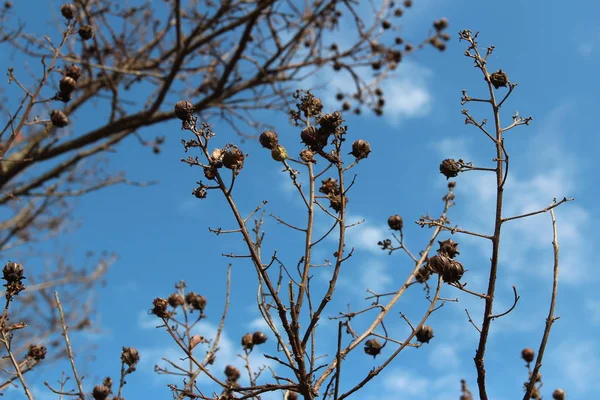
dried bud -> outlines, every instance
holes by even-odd
[[[225,370],[225,374],[229,382],[235,382],[239,379],[241,374],[239,370],[235,367],[231,365],[227,365]]]
[[[259,345],[263,344],[267,341],[268,337],[263,332],[257,331],[258,332],[254,332],[252,336],[252,341],[254,345]]]
[[[415,280],[420,283],[424,283],[428,280],[431,275],[431,270],[427,267],[424,266],[419,268],[415,274]]]
[[[318,145],[319,139],[318,131],[316,127],[314,126],[308,126],[302,130],[301,133],[301,139],[303,143],[309,146],[314,146]]]
[[[188,101],[187,101],[182,100],[177,102],[174,108],[174,112],[177,118],[178,118],[183,121],[187,121],[191,119],[192,115],[193,115],[194,109],[193,105]]]
[[[343,121],[342,116],[340,112],[337,111],[333,113],[326,114],[319,120],[319,124],[326,134],[334,133],[337,127],[341,125]]]
[[[204,310],[207,302],[205,297],[194,292],[190,292],[186,294],[185,299],[186,303],[190,306],[191,306],[192,310],[199,310],[202,314]]]
[[[69,93],[74,91],[76,89],[77,83],[75,79],[71,77],[67,76],[65,76],[60,80],[59,85],[60,91]]]
[[[419,342],[424,343],[429,343],[430,340],[434,337],[433,330],[430,326],[424,325],[416,332],[416,337]]]
[[[442,278],[444,282],[450,283],[459,281],[462,277],[464,273],[464,268],[461,263],[455,260],[449,259],[449,262],[445,266],[441,273]]]
[[[286,150],[284,146],[278,145],[271,151],[272,158],[276,161],[280,161],[281,162],[287,159],[288,155]]]
[[[121,357],[121,361],[130,367],[134,367],[139,361],[140,358],[139,353],[137,349],[132,347],[123,347],[122,350]]]
[[[500,69],[498,71],[491,74],[489,78],[490,79],[490,83],[497,89],[500,87],[505,87],[507,86],[509,81],[506,73]]]
[[[436,37],[435,37],[430,40],[430,44],[435,48],[440,51],[444,51],[446,48],[446,44],[441,41]]]
[[[65,68],[65,76],[69,77],[75,80],[76,82],[81,76],[81,70],[78,66],[74,65],[72,65]]]
[[[45,346],[41,345],[30,345],[27,356],[37,361],[43,360],[47,354],[47,350]]]
[[[92,395],[94,399],[95,400],[106,400],[111,392],[111,390],[109,387],[102,385],[97,385],[93,388]]]
[[[439,169],[441,173],[448,179],[452,177],[456,177],[460,171],[460,165],[453,159],[446,159],[441,162]]]
[[[404,42],[402,38],[400,37],[396,37],[395,39],[395,43],[396,45],[400,45]]]
[[[223,165],[225,167],[232,170],[238,171],[242,169],[245,157],[244,153],[236,146],[232,146],[224,152],[222,159]]]
[[[305,162],[316,163],[316,161],[314,158],[314,153],[311,151],[307,149],[303,149],[300,153],[300,158]]]
[[[25,278],[24,275],[24,269],[22,265],[16,262],[9,261],[5,265],[3,269],[3,279],[7,281],[7,283],[12,283],[20,281]]]
[[[278,145],[278,137],[276,133],[272,131],[265,131],[259,136],[259,140],[262,146],[271,150],[275,149]]]
[[[241,343],[245,351],[246,350],[252,350],[253,346],[254,346],[252,333],[251,335],[249,332],[242,337]]]
[[[63,17],[69,20],[74,18],[75,13],[76,9],[74,5],[72,4],[63,4],[60,9],[61,13]]]
[[[446,255],[451,258],[455,258],[456,255],[460,254],[458,250],[458,243],[453,241],[452,239],[448,239],[444,241],[438,241],[440,248],[438,249],[438,253],[441,254]]]
[[[166,318],[169,317],[169,313],[167,311],[167,307],[168,303],[166,299],[162,298],[155,298],[153,302],[153,308],[150,313],[155,314],[155,315],[162,318]]]
[[[400,8],[398,8],[394,10],[394,16],[397,17],[401,17],[403,14],[403,10]]]
[[[403,228],[403,220],[401,216],[397,215],[393,215],[388,218],[388,225],[392,230],[401,231]]]
[[[334,195],[339,194],[340,190],[339,185],[337,180],[330,177],[324,180],[322,180],[322,184],[320,188],[319,187],[319,192],[320,192],[326,195]]]
[[[329,195],[328,197],[330,201],[330,208],[337,212],[341,212],[343,208],[349,201],[347,197],[337,194],[339,195]]]
[[[371,355],[374,357],[380,354],[382,347],[383,347],[381,343],[376,339],[370,339],[365,342],[364,351],[366,354]]]
[[[356,140],[352,145],[352,152],[348,154],[354,155],[353,156],[358,160],[360,160],[368,157],[368,156],[371,151],[371,148],[370,143],[364,140]]]
[[[81,26],[78,32],[79,36],[84,40],[88,40],[92,38],[94,35],[94,30],[92,26],[88,25]]]
[[[60,110],[54,110],[50,113],[50,117],[52,124],[56,127],[61,128],[67,126],[69,121],[68,118],[64,112]]]
[[[404,5],[406,8],[410,8],[412,5],[412,0],[406,0],[404,1]]]
[[[382,25],[381,23],[383,29],[385,30],[389,29],[392,25],[390,21],[386,20],[382,21]]]
[[[552,397],[555,400],[564,400],[565,398],[565,391],[561,389],[557,389],[553,392]]]
[[[522,350],[521,355],[522,359],[528,363],[532,362],[534,360],[535,354],[534,350],[530,348],[526,348]]]
[[[448,26],[448,20],[445,18],[441,18],[433,23],[434,28],[438,31],[440,31],[446,29]]]

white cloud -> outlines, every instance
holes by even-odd
[[[435,347],[435,349],[429,353],[429,363],[433,368],[445,370],[449,369],[454,369],[458,368],[460,364],[460,360],[457,349],[456,347],[448,344],[440,344],[438,343]]]
[[[389,230],[386,225],[377,225],[370,223],[363,217],[356,215],[347,215],[347,225],[358,224],[351,227],[346,230],[346,237],[348,246],[352,247],[356,250],[365,251],[378,255],[384,255],[388,253],[383,252],[377,242],[391,235],[387,234]],[[359,224],[360,221],[365,221]]]
[[[597,378],[597,372],[600,368],[600,356],[597,342],[593,340],[588,340],[578,337],[565,341],[550,352],[549,357],[544,358],[545,362],[550,365],[556,366],[577,394],[592,393],[600,390],[600,382]]]

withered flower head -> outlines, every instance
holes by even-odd
[[[532,362],[534,360],[535,354],[534,350],[530,348],[524,348],[521,353],[521,357],[524,358],[522,359],[528,363]]]
[[[175,308],[184,304],[184,300],[183,296],[179,293],[173,293],[168,297],[168,302],[171,307]]]
[[[241,343],[245,351],[246,350],[252,350],[253,346],[254,346],[252,333],[251,335],[249,332],[242,337]]]
[[[453,258],[457,255],[460,254],[458,250],[458,243],[452,240],[452,239],[448,239],[443,241],[438,241],[440,248],[438,249],[438,253],[441,254],[446,255],[451,258]]]
[[[54,110],[50,113],[50,117],[52,124],[56,127],[61,128],[67,126],[69,121],[68,118],[64,112],[60,110]]]
[[[323,115],[323,117],[319,120],[319,124],[324,131],[329,134],[334,133],[337,127],[341,125],[343,121],[341,113],[338,111],[328,114]]]
[[[23,274],[24,270],[21,264],[14,262],[10,261],[3,267],[3,279],[7,282],[4,286],[7,288],[6,293],[6,297],[9,298],[13,296],[18,294],[25,289],[25,287],[22,282],[22,280],[26,279]]]
[[[307,149],[303,149],[300,153],[300,158],[305,162],[316,163],[316,161],[314,158],[314,152],[311,152],[313,151]]]
[[[88,40],[92,38],[94,35],[94,30],[92,26],[88,25],[81,26],[78,32],[79,36],[84,40]]]
[[[338,213],[342,211],[343,207],[349,202],[349,199],[345,195],[343,196],[339,194],[335,195],[328,195],[328,199],[330,200],[330,208],[331,208]]]
[[[211,167],[203,167],[204,176],[209,180],[214,180],[216,176],[216,172],[215,168]]]
[[[415,274],[415,280],[420,283],[424,283],[428,280],[431,275],[431,271],[428,267],[424,266],[423,266],[419,268]]]
[[[137,349],[133,347],[123,347],[122,350],[121,357],[121,361],[130,367],[134,367],[139,361],[140,358],[139,353]]]
[[[382,345],[377,339],[373,338],[374,339],[370,339],[365,342],[364,351],[366,354],[371,355],[374,357],[380,354],[381,350],[383,346]]]
[[[498,71],[491,74],[490,77],[490,83],[497,89],[501,87],[505,87],[507,86],[509,82],[508,77],[506,73],[500,69]]]
[[[448,179],[452,177],[456,177],[460,171],[460,165],[453,159],[446,159],[441,162],[440,167],[440,172]]]
[[[150,313],[155,314],[155,315],[162,318],[166,318],[169,317],[169,313],[167,312],[167,308],[168,302],[166,299],[162,298],[155,298],[153,302],[153,308]]]
[[[27,357],[29,357],[37,361],[44,359],[47,353],[47,350],[45,346],[41,345],[30,345],[27,355]]]
[[[74,18],[75,12],[76,10],[74,5],[72,4],[63,4],[60,9],[61,13],[63,17],[69,20]]]
[[[434,337],[433,330],[430,326],[424,325],[416,332],[416,337],[419,342],[424,343],[429,343],[430,340]]]
[[[263,332],[257,331],[258,332],[254,332],[252,336],[252,341],[254,345],[258,345],[263,344],[267,341],[268,337]]]
[[[276,133],[272,131],[268,130],[262,133],[259,137],[259,141],[264,148],[267,148],[271,150],[275,149],[279,143],[278,142],[278,137]]]
[[[93,388],[92,395],[94,399],[95,400],[106,400],[111,392],[111,390],[109,387],[102,385],[97,385]]]
[[[228,149],[224,153],[222,158],[223,166],[229,169],[237,171],[242,170],[245,156],[241,149],[240,150],[237,146],[233,146]]]
[[[445,264],[444,268],[441,273],[442,278],[444,282],[450,283],[459,281],[462,277],[464,273],[464,268],[461,263],[453,259],[449,259],[449,263]]]
[[[388,219],[388,225],[392,230],[401,231],[403,228],[403,220],[401,216],[396,214],[391,216]]]
[[[71,77],[67,76],[65,76],[60,80],[59,85],[60,91],[65,92],[72,92],[76,89],[77,83],[75,79]]]
[[[191,306],[192,310],[199,310],[202,314],[206,306],[207,302],[205,297],[194,292],[188,292],[185,297],[185,300],[188,305]]]
[[[319,142],[319,137],[317,128],[314,126],[308,126],[303,129],[302,130],[300,135],[303,143],[309,146],[314,146],[318,144]]]
[[[76,81],[81,77],[81,69],[77,66],[73,64],[65,68],[65,76],[72,78]]]
[[[231,365],[227,365],[225,370],[225,374],[229,382],[235,382],[239,379],[241,374],[239,370],[235,367]]]
[[[190,120],[193,114],[194,110],[194,108],[191,102],[182,100],[177,102],[174,108],[174,112],[176,117],[183,121],[187,121]]]
[[[368,157],[368,156],[371,151],[371,148],[370,143],[364,140],[356,140],[352,145],[352,152],[348,154],[354,155],[353,156],[358,160],[360,160]]]
[[[339,194],[340,190],[340,188],[337,180],[330,177],[322,181],[322,184],[318,191],[326,195],[335,195]]]

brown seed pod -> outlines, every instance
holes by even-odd
[[[458,250],[458,243],[452,240],[452,239],[448,239],[443,241],[438,241],[440,248],[438,249],[438,253],[441,254],[445,255],[451,258],[455,258],[456,255],[460,254]]]
[[[285,161],[288,157],[287,151],[286,151],[285,147],[281,145],[277,145],[274,149],[271,150],[271,154],[272,158],[276,161],[281,161],[279,162]]]
[[[383,21],[382,21],[381,25],[384,30],[385,30],[389,29],[392,25],[390,21],[386,20],[385,20]]]
[[[445,18],[441,18],[441,19],[434,21],[433,25],[436,30],[439,31],[443,30],[447,28],[449,24],[448,25],[448,20]]]
[[[252,336],[252,341],[254,345],[258,345],[263,344],[267,341],[268,338],[267,335],[262,332],[258,331],[256,332],[254,332]]]
[[[244,153],[236,146],[233,146],[228,149],[224,153],[222,158],[223,166],[229,169],[238,171],[242,169],[245,157]]]
[[[371,151],[371,147],[368,141],[362,140],[356,140],[352,145],[352,150],[349,154],[353,155],[357,160],[360,160],[368,157],[368,156]]]
[[[456,177],[460,171],[460,165],[453,159],[446,159],[441,162],[441,163],[439,168],[441,173],[448,179],[452,177]]]
[[[302,129],[300,136],[303,143],[309,146],[316,146],[318,143],[318,131],[316,127],[314,126],[307,126],[306,128]]]
[[[210,167],[205,167],[203,168],[204,176],[207,178],[205,179],[211,180],[215,179],[216,174],[216,170],[214,168]]]
[[[398,8],[394,10],[394,16],[397,17],[401,17],[403,14],[403,10],[400,8]]]
[[[375,339],[370,339],[365,342],[364,351],[365,353],[374,357],[380,354],[381,350],[383,346],[382,345],[378,340],[374,338]]]
[[[555,400],[565,400],[565,391],[561,389],[557,389],[553,392],[552,397]]]
[[[170,314],[167,312],[167,308],[168,302],[166,299],[162,298],[155,298],[153,302],[153,307],[151,311],[151,313],[161,318],[165,318],[169,317]]]
[[[342,209],[349,201],[347,197],[348,196],[344,196],[337,194],[339,195],[329,195],[328,197],[330,201],[330,207],[334,210],[339,213]]]
[[[225,374],[229,382],[235,382],[239,379],[241,375],[240,370],[235,367],[231,365],[227,365],[225,370]]]
[[[181,294],[177,293],[172,293],[167,300],[169,305],[174,308],[176,308],[184,304],[184,298]]]
[[[41,345],[30,345],[27,355],[27,357],[31,358],[37,361],[43,360],[47,354],[47,350],[45,346]]]
[[[94,30],[92,26],[88,25],[81,26],[78,32],[79,36],[84,40],[88,40],[92,38],[94,35]]]
[[[60,80],[59,85],[60,91],[68,93],[72,92],[76,89],[77,83],[75,79],[71,77],[67,76],[65,76]]]
[[[276,133],[272,131],[268,130],[263,132],[262,132],[260,136],[259,137],[259,141],[263,147],[271,150],[275,149],[278,145],[278,137]]]
[[[412,0],[406,0],[404,1],[404,5],[406,8],[410,8],[412,5]]]
[[[430,340],[434,337],[433,330],[430,326],[424,325],[416,332],[416,337],[419,342],[424,343],[429,343]]]
[[[331,134],[335,132],[336,128],[340,126],[343,121],[341,113],[337,110],[336,112],[328,114],[323,115],[319,121],[319,124],[325,134]]]
[[[174,112],[176,117],[183,121],[187,121],[191,119],[192,115],[193,115],[194,109],[193,105],[188,101],[187,101],[182,100],[177,102],[174,108]]]
[[[431,275],[431,270],[427,267],[424,266],[419,268],[415,274],[415,280],[420,283],[424,283],[428,280]]]
[[[121,360],[122,362],[130,367],[134,367],[139,361],[140,357],[139,353],[137,349],[133,347],[123,347],[122,350],[121,356]]]
[[[338,194],[340,190],[339,185],[337,180],[330,177],[324,180],[322,180],[322,184],[320,188],[319,187],[319,192],[320,192],[326,195],[334,195]]]
[[[493,73],[489,76],[490,82],[495,88],[496,89],[507,86],[509,82],[508,77],[506,73],[500,69],[498,71]]]
[[[455,260],[449,259],[449,262],[445,266],[441,273],[442,278],[444,282],[451,283],[459,281],[462,277],[464,273],[464,268],[461,263]]]
[[[81,77],[81,70],[78,66],[74,65],[71,65],[65,68],[65,76],[72,78],[76,81]]]
[[[190,307],[191,305],[192,310],[199,310],[202,314],[206,306],[207,302],[207,301],[205,297],[194,292],[188,292],[185,297],[185,301]]]
[[[432,256],[428,260],[427,266],[434,272],[440,274],[444,273],[443,272],[447,267],[450,262],[451,259],[445,255],[441,255],[440,254]]]
[[[63,4],[60,9],[61,13],[63,17],[69,20],[73,19],[75,14],[76,9],[74,5],[72,4]]]
[[[401,216],[396,214],[389,217],[387,223],[388,221],[388,225],[392,230],[401,231],[403,228],[403,220]]]
[[[106,400],[111,392],[111,390],[109,387],[102,385],[97,385],[93,388],[92,395],[94,399],[95,400]]]
[[[528,363],[532,362],[534,360],[535,354],[534,350],[530,348],[524,348],[521,353],[521,355],[522,359]]]
[[[314,153],[311,151],[307,149],[303,149],[300,153],[300,158],[305,162],[317,163],[316,162],[316,160],[314,158]]]
[[[56,127],[61,128],[67,126],[69,121],[68,118],[64,112],[60,110],[53,110],[50,115],[50,117],[52,124]]]
[[[252,349],[254,345],[253,340],[252,341],[253,337],[249,332],[242,337],[241,341],[242,347],[243,345],[244,350],[252,350]]]

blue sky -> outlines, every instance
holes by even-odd
[[[453,36],[444,54],[429,48],[409,56],[384,87],[387,99],[384,117],[344,115],[351,138],[368,139],[374,152],[356,168],[357,182],[350,196],[348,211],[352,219],[366,218],[366,222],[348,233],[356,254],[344,272],[336,297],[326,314],[331,317],[351,303],[355,309],[367,305],[365,288],[387,291],[399,287],[411,265],[400,253],[390,256],[378,250],[376,242],[390,236],[385,221],[394,212],[404,216],[406,243],[417,253],[430,233],[411,223],[424,214],[438,215],[447,180],[437,170],[443,158],[460,158],[489,166],[494,153],[488,141],[475,127],[465,125],[460,103],[461,90],[466,88],[473,97],[486,92],[482,76],[463,55],[465,44],[458,42],[456,32],[462,28],[480,32],[480,44],[496,46],[489,69],[502,68],[519,86],[503,109],[503,122],[508,123],[513,110],[535,117],[531,126],[508,132],[505,139],[511,156],[511,174],[507,183],[505,215],[518,214],[548,205],[554,197],[576,197],[576,201],[562,206],[556,211],[561,249],[561,280],[556,314],[562,318],[554,324],[542,370],[546,399],[557,386],[565,389],[570,399],[599,397],[600,344],[594,338],[600,331],[600,303],[594,290],[598,287],[593,250],[599,236],[594,228],[598,222],[596,160],[599,139],[596,114],[600,106],[596,77],[600,62],[600,29],[596,21],[600,6],[594,2],[508,1],[501,2],[415,0],[413,8],[403,19],[405,36],[420,38],[427,33],[431,20],[447,16]],[[159,180],[159,184],[145,188],[117,186],[77,199],[74,217],[81,227],[43,245],[64,253],[68,261],[79,264],[87,250],[115,252],[119,258],[106,277],[107,285],[95,291],[101,332],[92,336],[75,336],[72,340],[81,345],[92,339],[99,349],[94,362],[80,361],[89,385],[98,384],[107,373],[117,379],[121,346],[136,346],[143,358],[136,373],[128,377],[125,398],[168,396],[170,377],[157,376],[152,369],[164,357],[181,357],[147,312],[154,297],[170,295],[177,280],[186,280],[190,289],[208,297],[207,321],[200,330],[208,336],[218,322],[223,305],[226,268],[230,260],[219,255],[242,249],[241,237],[212,235],[206,227],[232,228],[234,222],[222,198],[214,191],[202,202],[190,194],[202,172],[178,161],[185,156],[179,140],[190,137],[175,121],[142,130],[143,137],[167,136],[160,156],[140,146],[134,138],[126,141],[109,158],[112,171],[125,170],[130,179],[141,181]],[[549,301],[552,261],[550,216],[545,214],[505,225],[496,311],[511,306],[513,284],[522,298],[514,312],[494,323],[487,353],[490,398],[501,400],[519,398],[527,372],[519,356],[521,348],[539,346]],[[473,358],[478,336],[464,314],[465,307],[480,322],[483,302],[445,287],[444,296],[461,298],[459,303],[448,303],[429,319],[436,335],[429,345],[404,351],[376,382],[367,385],[361,397],[371,399],[393,396],[414,399],[458,399],[461,378],[476,392]],[[268,213],[293,218],[303,210],[285,173],[256,142],[239,144],[249,155],[236,187],[242,214],[252,211],[263,199],[269,199]],[[253,266],[243,260],[233,260],[232,304],[217,368],[235,360],[242,334],[265,326],[254,306],[256,289]],[[485,173],[464,173],[457,178],[456,205],[451,211],[450,220],[466,229],[491,231],[494,202],[493,178]],[[460,259],[469,271],[464,277],[472,290],[485,291],[489,254],[489,245],[465,236],[452,238],[460,243]],[[270,219],[266,224],[266,249],[277,249],[285,260],[297,260],[299,238]],[[289,124],[284,113],[263,115],[275,124],[281,141],[293,154],[300,150],[298,129]],[[345,382],[353,382],[379,363],[358,351],[347,359]],[[395,309],[415,318],[428,307],[421,293],[416,289]],[[314,94],[322,96],[330,112],[337,105],[329,98],[348,81],[327,70],[318,78],[330,82],[329,90]],[[215,145],[240,140],[225,125],[214,119]],[[390,316],[389,329],[400,337],[408,331],[400,317]],[[43,378],[55,382],[67,365],[43,371]],[[490,119],[489,109],[468,104],[473,115]],[[37,394],[45,392],[39,373],[30,377]],[[46,19],[46,1],[31,1],[39,4],[35,18]],[[331,352],[335,337],[322,333],[322,345]],[[73,127],[93,123],[93,116],[80,115]],[[272,353],[275,349],[272,339],[258,350]],[[316,256],[325,258],[334,251],[332,243]],[[325,283],[326,269],[316,273],[316,281]],[[36,28],[55,35],[52,23]],[[336,323],[323,321],[325,332]],[[254,366],[265,361],[256,353]],[[18,14],[24,4],[15,1]]]

